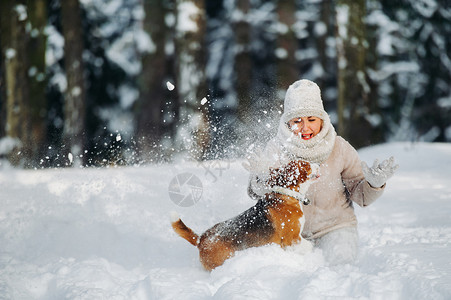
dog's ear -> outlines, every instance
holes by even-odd
[[[287,164],[279,168],[274,169],[270,169],[270,174],[267,184],[272,187],[275,186],[280,186],[288,188],[292,188],[298,185],[307,181],[308,177],[312,171],[310,163],[300,160],[298,161],[291,161]]]

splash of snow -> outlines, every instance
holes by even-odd
[[[175,87],[171,82],[167,81],[166,84],[168,90],[171,91],[175,89]]]
[[[0,155],[5,155],[11,152],[14,148],[22,146],[21,145],[21,143],[19,139],[10,137],[2,137],[4,138],[0,138]]]

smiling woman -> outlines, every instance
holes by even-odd
[[[385,183],[393,174],[397,167],[392,158],[379,164],[377,159],[371,169],[361,162],[356,150],[345,140],[337,135],[328,115],[323,106],[320,88],[314,82],[307,80],[300,80],[295,82],[288,88],[284,102],[284,111],[281,117],[277,134],[267,145],[263,157],[272,160],[271,164],[274,169],[287,161],[301,159],[320,165],[320,177],[309,189],[306,195],[311,204],[304,207],[305,213],[305,226],[302,232],[302,237],[312,241],[317,247],[322,249],[326,260],[332,264],[353,262],[357,255],[358,245],[357,219],[354,212],[353,202],[363,207],[369,205],[382,195],[385,187]],[[255,170],[250,170],[251,174],[248,191],[250,196],[255,199],[260,199],[268,188],[262,180],[262,176]],[[263,164],[259,161],[256,165]]]
[[[323,123],[321,119],[313,116],[305,117],[294,118],[289,121],[288,125],[292,132],[296,135],[300,136],[304,140],[309,140],[315,136],[321,131],[322,127],[322,123]]]

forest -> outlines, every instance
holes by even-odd
[[[30,168],[136,165],[171,161],[180,157],[201,160],[241,157],[261,146],[274,134],[282,111],[285,91],[292,82],[302,78],[313,80],[321,87],[324,104],[338,133],[356,148],[393,141],[451,142],[451,2],[446,0],[217,0],[1,0],[0,8],[0,165]]]

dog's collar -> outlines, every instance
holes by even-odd
[[[310,204],[310,200],[306,198],[305,197],[303,194],[284,187],[279,186],[275,186],[271,188],[272,191],[278,193],[292,197],[303,203],[305,205],[306,205]]]

